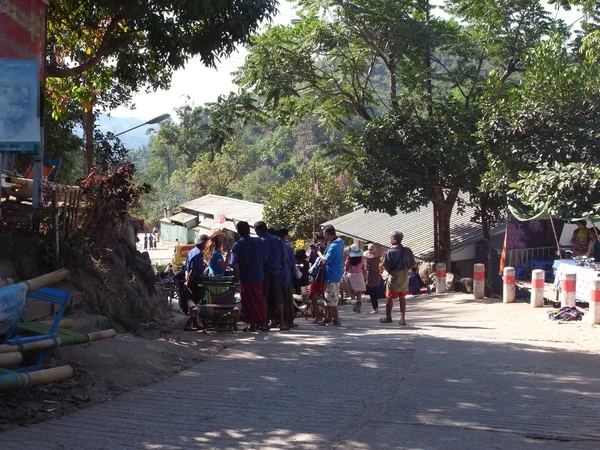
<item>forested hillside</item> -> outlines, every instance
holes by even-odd
[[[335,141],[335,133],[328,133],[312,119],[308,117],[292,125],[280,125],[275,121],[256,115],[235,117],[241,111],[234,111],[225,119],[233,121],[219,123],[215,118],[230,106],[227,101],[238,97],[233,96],[222,102],[195,108],[185,105],[178,109],[176,120],[162,126],[151,137],[149,145],[130,152],[130,157],[137,169],[137,181],[152,185],[153,191],[142,198],[138,212],[147,221],[155,223],[162,217],[165,205],[173,208],[184,201],[210,193],[263,203],[287,181],[312,165],[324,163],[328,166],[335,165],[335,160],[326,154],[326,148]],[[335,171],[337,175],[343,172],[343,167],[338,167]]]

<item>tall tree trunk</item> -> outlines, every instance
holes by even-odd
[[[451,263],[450,221],[452,210],[452,205],[449,208],[445,201],[438,203],[438,212],[437,216],[438,222],[438,246],[439,262],[445,262],[449,272],[451,269],[450,263]]]
[[[93,108],[91,104],[90,104],[86,111],[85,107],[83,112],[84,120],[85,144],[84,167],[83,166],[84,174],[86,178],[94,164],[94,144],[93,140],[94,132],[94,119]]]
[[[388,65],[389,75],[389,86],[390,104],[394,110],[398,106],[397,91],[397,54],[394,46],[389,53],[389,61]]]
[[[486,276],[485,285],[485,297],[491,297],[493,290],[493,276],[491,268],[492,251],[490,234],[490,230],[488,208],[488,194],[484,193],[479,193],[479,199],[482,231],[484,240],[485,258],[485,272]]]
[[[437,243],[437,257],[436,262],[445,262],[448,270],[450,270],[451,256],[450,221],[453,209],[457,199],[459,191],[457,187],[451,188],[445,196],[441,186],[437,186],[433,189],[435,190],[434,208],[437,225],[438,234]]]

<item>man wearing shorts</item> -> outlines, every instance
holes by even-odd
[[[408,284],[409,280],[408,273],[408,269],[415,265],[415,260],[412,252],[410,248],[402,246],[403,235],[400,231],[396,231],[391,234],[391,242],[392,246],[386,253],[382,266],[385,268],[389,275],[386,282],[386,317],[379,320],[382,323],[392,323],[391,313],[392,313],[394,299],[399,298],[401,315],[399,325],[406,325],[405,317],[406,309],[406,296],[408,293]]]
[[[324,235],[325,239],[329,244],[324,255],[321,251],[318,251],[318,255],[324,266],[325,299],[331,316],[335,326],[342,326],[339,317],[338,307],[340,296],[340,284],[343,272],[343,255],[344,243],[342,239],[337,237],[335,228],[331,225],[327,225],[324,229]]]

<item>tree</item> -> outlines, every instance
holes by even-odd
[[[264,34],[250,39],[248,60],[238,73],[238,82],[261,96],[267,109],[276,117],[286,121],[295,120],[310,111],[330,126],[344,131],[347,136],[340,152],[354,170],[360,184],[356,197],[368,209],[412,211],[431,202],[435,210],[436,261],[449,261],[449,219],[462,191],[476,193],[485,160],[483,147],[472,137],[480,112],[480,101],[487,77],[495,71],[501,72],[500,83],[507,83],[525,68],[524,54],[561,23],[551,20],[538,0],[494,2],[454,0],[446,2],[446,12],[459,21],[435,15],[429,0],[414,2],[391,0],[308,0],[303,2],[299,21],[287,27],[273,27]],[[382,74],[389,81],[386,93],[375,87]]]
[[[538,166],[536,171],[532,173],[523,173],[520,180],[511,185],[512,191],[520,201],[537,211],[546,212],[552,216],[560,218],[578,218],[596,216],[600,215],[600,166],[596,165],[580,163],[572,163],[568,164],[554,163],[553,165],[547,164],[542,164]]]
[[[479,132],[482,140],[489,150],[488,156],[490,164],[485,181],[494,189],[507,191],[510,185],[524,178],[537,179],[537,172],[542,165],[565,168],[571,163],[598,163],[600,152],[600,68],[595,60],[587,59],[575,64],[566,49],[565,40],[560,36],[556,36],[542,43],[528,54],[529,67],[523,74],[523,81],[510,89],[501,85],[496,78],[490,78],[490,88],[482,106],[485,112],[480,123]]]
[[[180,188],[185,190],[186,198],[191,199],[208,194],[223,195],[227,195],[229,187],[241,178],[242,172],[246,165],[247,155],[239,149],[235,142],[230,142],[224,146],[222,152],[218,154],[211,160],[210,155],[207,154],[198,159],[189,169],[180,169],[173,174],[172,181],[173,186]]]
[[[50,80],[51,100],[57,107],[75,96],[82,105],[98,98],[108,106],[130,99],[132,93],[146,87],[167,89],[169,85],[173,71],[183,67],[191,57],[198,57],[206,66],[213,66],[219,58],[230,55],[238,44],[243,44],[264,20],[269,20],[276,11],[276,0],[248,0],[204,2],[161,0],[50,0],[48,7],[48,47],[46,72]]]
[[[230,195],[241,198],[248,201],[260,203],[265,203],[274,190],[276,190],[282,184],[282,180],[272,166],[264,165],[260,167],[244,176],[229,192]]]
[[[293,239],[311,239],[315,224],[318,225],[326,221],[345,214],[352,210],[353,206],[346,193],[322,165],[315,164],[305,168],[272,193],[265,205],[263,213],[264,220],[271,226],[287,226]]]

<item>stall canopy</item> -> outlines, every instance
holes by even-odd
[[[549,220],[551,217],[545,209],[537,210],[530,206],[520,202],[514,201],[508,206],[508,208],[511,214],[519,221],[524,222],[534,220]],[[554,217],[555,220],[559,219],[566,222],[570,222],[582,219],[596,223],[600,222],[600,216],[595,215],[588,217]]]

